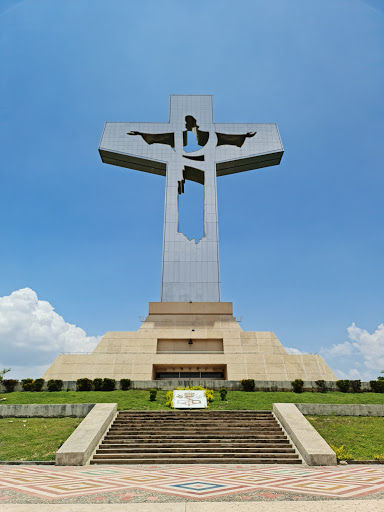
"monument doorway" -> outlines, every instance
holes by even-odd
[[[223,380],[227,379],[227,370],[226,365],[206,365],[200,366],[189,365],[185,366],[175,365],[153,365],[153,380],[179,380],[192,379],[196,380],[201,379],[206,379]]]

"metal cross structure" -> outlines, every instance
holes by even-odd
[[[171,95],[170,100],[170,117],[168,123],[106,123],[100,143],[99,151],[103,162],[114,165],[165,176],[166,180],[164,223],[161,302],[220,302],[220,296],[217,195],[216,177],[280,164],[283,148],[276,124],[249,124],[213,123],[212,95]],[[190,180],[204,185],[204,236],[199,240],[189,240],[179,229],[178,197],[184,190],[185,180]],[[189,132],[195,135],[199,149],[191,152],[185,151]]]

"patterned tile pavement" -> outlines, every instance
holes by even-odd
[[[255,501],[288,500],[345,499],[382,498],[384,504],[384,466],[372,466],[302,467],[242,465],[195,465],[185,466],[167,465],[58,467],[50,466],[11,466],[0,466],[0,508],[3,503],[93,503],[101,502],[114,503],[130,502],[193,501],[233,501],[250,500]]]

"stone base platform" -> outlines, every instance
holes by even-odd
[[[229,380],[236,381],[249,378],[258,381],[291,381],[298,378],[308,381],[321,380],[336,382],[337,378],[319,355],[289,355],[273,332],[269,331],[244,332],[233,315],[232,302],[166,303],[149,303],[149,314],[137,332],[108,332],[102,339],[92,354],[72,354],[60,355],[43,375],[44,379],[60,379],[66,381],[75,381],[79,378],[87,377],[93,379],[98,377],[119,379],[126,378],[138,381],[163,380]]]

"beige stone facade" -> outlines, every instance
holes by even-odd
[[[92,354],[60,355],[43,375],[45,379],[57,378],[67,381],[74,381],[80,378],[110,377],[115,379],[128,378],[138,381],[171,378],[197,378],[198,373],[202,378],[233,380],[251,378],[260,381],[281,381],[299,378],[308,381],[323,379],[327,381],[338,380],[334,374],[319,355],[289,355],[272,331],[244,332],[234,317],[232,311],[232,303],[219,302],[195,303],[160,303],[149,303],[149,314],[137,332],[108,332],[99,343]]]

